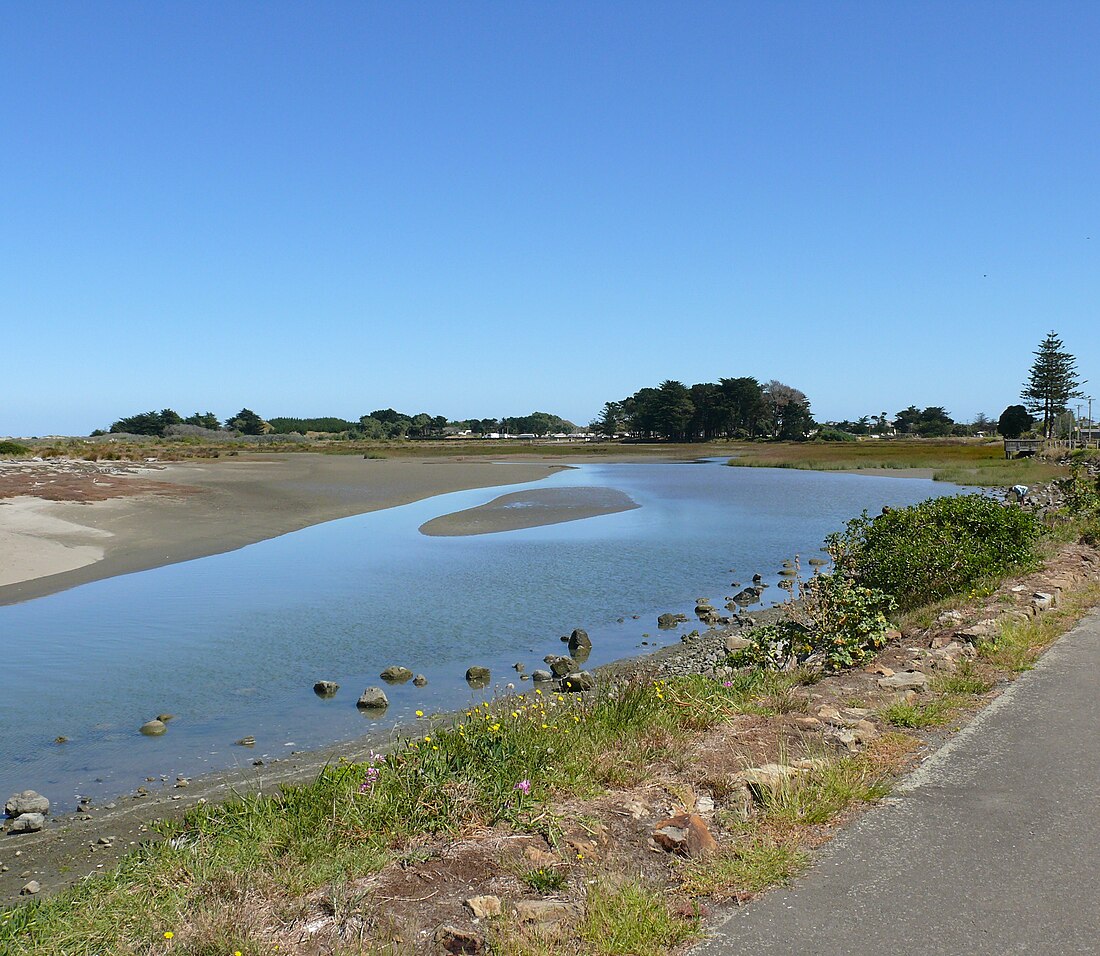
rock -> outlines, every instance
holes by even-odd
[[[468,683],[479,687],[483,687],[488,684],[491,678],[491,673],[489,668],[482,666],[471,666],[466,673],[465,678]]]
[[[41,884],[36,880],[31,880],[26,884],[24,885],[20,891],[20,895],[35,895],[41,891]]]
[[[406,667],[394,665],[387,668],[380,673],[380,678],[389,683],[403,683],[413,678],[414,675],[412,671]]]
[[[69,742],[69,738],[63,735],[59,735],[54,739],[55,744],[64,744]]]
[[[313,686],[314,693],[321,697],[326,698],[334,696],[337,692],[339,688],[339,684],[333,681],[325,680],[317,681]]]
[[[1055,599],[1054,595],[1046,592],[1035,592],[1032,596],[1031,603],[1037,610],[1042,611],[1048,610],[1055,606]]]
[[[658,627],[661,629],[673,629],[679,624],[687,621],[686,615],[681,614],[665,613],[658,616]]]
[[[513,669],[518,673],[523,673],[526,669],[526,665],[522,662],[517,662],[513,665]]]
[[[729,634],[725,636],[724,643],[726,651],[730,653],[735,653],[744,649],[752,645],[752,641],[738,635]]]
[[[36,832],[42,830],[45,825],[45,819],[42,813],[34,812],[25,812],[16,817],[12,823],[8,832],[14,834]]]
[[[550,666],[553,676],[558,678],[577,672],[578,668],[576,661],[570,657],[555,655],[548,655],[544,658],[544,662]]]
[[[256,741],[254,736],[248,735],[235,741],[235,745],[247,747],[251,747],[255,746]]]
[[[541,669],[535,669],[531,675],[534,682],[545,682],[553,680],[553,674],[549,671]]]
[[[683,813],[658,822],[652,835],[655,842],[667,851],[694,858],[702,857],[717,850],[717,843],[702,817],[695,813]]]
[[[367,687],[357,701],[357,707],[363,709],[370,709],[379,710],[388,707],[388,698],[382,689],[377,687]]]
[[[436,934],[436,940],[444,954],[462,954],[462,956],[478,956],[487,952],[485,940],[474,932],[449,925],[440,926]]]
[[[734,774],[734,781],[743,783],[751,789],[755,796],[762,797],[764,790],[776,790],[793,778],[806,772],[804,768],[786,764],[769,763]]]
[[[12,818],[26,813],[48,814],[50,807],[50,801],[44,796],[33,790],[26,790],[10,796],[5,805],[5,813]]]
[[[595,690],[596,682],[595,678],[590,672],[584,671],[565,676],[562,681],[562,689],[569,692],[580,692]]]
[[[575,653],[580,648],[592,648],[592,643],[586,631],[582,629],[574,629],[571,634],[568,643],[568,648],[571,654]]]
[[[523,900],[515,903],[515,913],[520,922],[539,923],[559,922],[579,918],[581,914],[580,906],[573,903],[549,900]]]
[[[887,690],[907,690],[922,691],[928,688],[928,679],[926,675],[919,671],[910,670],[896,673],[892,676],[881,678],[877,682],[880,687]]]
[[[167,728],[166,724],[162,721],[158,719],[149,720],[139,728],[140,733],[147,736],[155,736],[162,735],[166,732]]]
[[[170,713],[164,713],[156,715],[156,719],[164,723],[167,723],[175,718],[175,715]]]
[[[491,917],[500,916],[502,912],[502,903],[499,897],[492,895],[484,895],[468,898],[464,903],[475,918],[480,919]]]
[[[417,674],[413,679],[414,686],[419,687],[423,687],[427,685],[428,681],[425,675],[421,674]]]

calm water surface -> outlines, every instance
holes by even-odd
[[[692,610],[697,597],[710,597],[718,607],[757,571],[773,584],[772,594],[782,560],[816,553],[825,535],[861,511],[908,504],[960,490],[929,481],[699,464],[589,464],[533,484],[463,492],[313,527],[221,555],[101,581],[19,605],[0,608],[0,643],[6,654],[0,677],[0,798],[30,786],[67,808],[78,793],[100,798],[131,790],[147,776],[202,773],[344,740],[406,720],[415,712],[458,708],[493,691],[472,692],[462,678],[468,665],[488,665],[497,687],[517,679],[511,665],[520,660],[532,671],[547,653],[561,653],[560,635],[584,626],[593,638],[592,665],[637,653],[642,641],[669,643],[679,635],[656,630],[657,613]],[[541,528],[462,538],[426,537],[417,531],[422,522],[522,489],[572,486],[619,488],[642,506],[637,510]],[[428,687],[387,687],[391,705],[380,720],[359,714],[354,700],[389,664],[402,664],[429,677]],[[166,736],[147,739],[136,732],[141,723],[164,711],[176,715]],[[332,700],[317,699],[311,687],[319,679],[336,680],[342,688]],[[244,735],[256,736],[254,750],[232,746]]]

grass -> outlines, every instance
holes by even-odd
[[[808,863],[808,855],[799,848],[797,839],[778,839],[768,834],[758,834],[734,846],[721,849],[714,855],[687,863],[680,872],[682,888],[693,896],[708,896],[719,900],[757,893],[772,886],[787,884]]]
[[[590,887],[585,916],[577,933],[584,946],[583,952],[599,956],[662,956],[670,949],[699,936],[698,918],[683,918],[673,913],[664,894],[656,888],[647,886],[635,878],[618,883],[606,878]]]
[[[948,724],[960,710],[961,701],[947,696],[942,696],[931,700],[914,703],[899,702],[888,706],[879,711],[880,718],[895,727],[909,729],[922,729]]]
[[[251,796],[192,809],[181,822],[163,825],[163,841],[140,849],[112,872],[46,899],[15,908],[0,917],[0,952],[84,956],[105,952],[124,956],[164,952],[163,932],[174,932],[171,952],[191,956],[209,953],[256,952],[261,931],[275,901],[300,898],[321,887],[378,871],[406,844],[426,834],[450,835],[471,827],[504,823],[521,832],[547,832],[550,806],[564,798],[592,796],[613,787],[629,787],[647,778],[655,765],[669,765],[685,752],[688,735],[751,711],[805,679],[802,675],[747,675],[725,686],[698,676],[666,683],[629,682],[611,685],[587,699],[539,692],[473,708],[451,726],[429,730],[382,757],[327,767],[312,784],[285,787],[278,796]],[[554,874],[532,875],[550,888]]]
[[[1047,459],[1004,459],[1002,443],[979,440],[952,440],[896,439],[892,440],[871,440],[855,443],[743,443],[736,447],[737,455],[728,462],[731,466],[856,471],[866,469],[914,469],[931,470],[935,480],[985,487],[1005,487],[1048,480],[1063,473],[1061,468]]]

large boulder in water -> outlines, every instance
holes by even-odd
[[[404,666],[394,665],[387,668],[380,673],[380,678],[389,683],[404,683],[413,678],[414,672]]]
[[[658,616],[658,625],[659,629],[674,629],[679,623],[683,623],[687,621],[687,617],[682,614],[665,613]]]
[[[379,710],[384,709],[388,706],[389,701],[384,691],[378,687],[367,687],[357,701],[357,707],[361,709]]]
[[[167,729],[166,723],[158,719],[153,719],[143,724],[139,729],[142,734],[148,736],[156,736],[163,735]]]
[[[339,684],[333,681],[322,680],[315,683],[313,687],[314,693],[323,698],[329,698],[335,695],[339,688]]]
[[[568,648],[571,654],[575,654],[578,648],[586,648],[591,649],[592,643],[586,631],[582,629],[574,629],[570,635],[568,643]]]
[[[472,688],[479,689],[485,687],[490,682],[491,674],[489,667],[479,666],[471,666],[466,673],[466,681]]]

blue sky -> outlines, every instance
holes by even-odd
[[[604,403],[670,377],[689,384],[746,374],[802,387],[822,420],[936,404],[962,419],[1015,402],[1034,348],[1049,328],[1059,332],[1100,395],[1100,90],[1095,55],[1100,3],[856,2],[660,3],[584,2],[436,3],[6,3],[0,10],[0,303],[5,371],[0,383],[0,434],[85,433],[122,415],[164,406],[227,416],[246,405],[265,415],[360,415],[383,405],[463,419],[548,410],[585,423]]]

